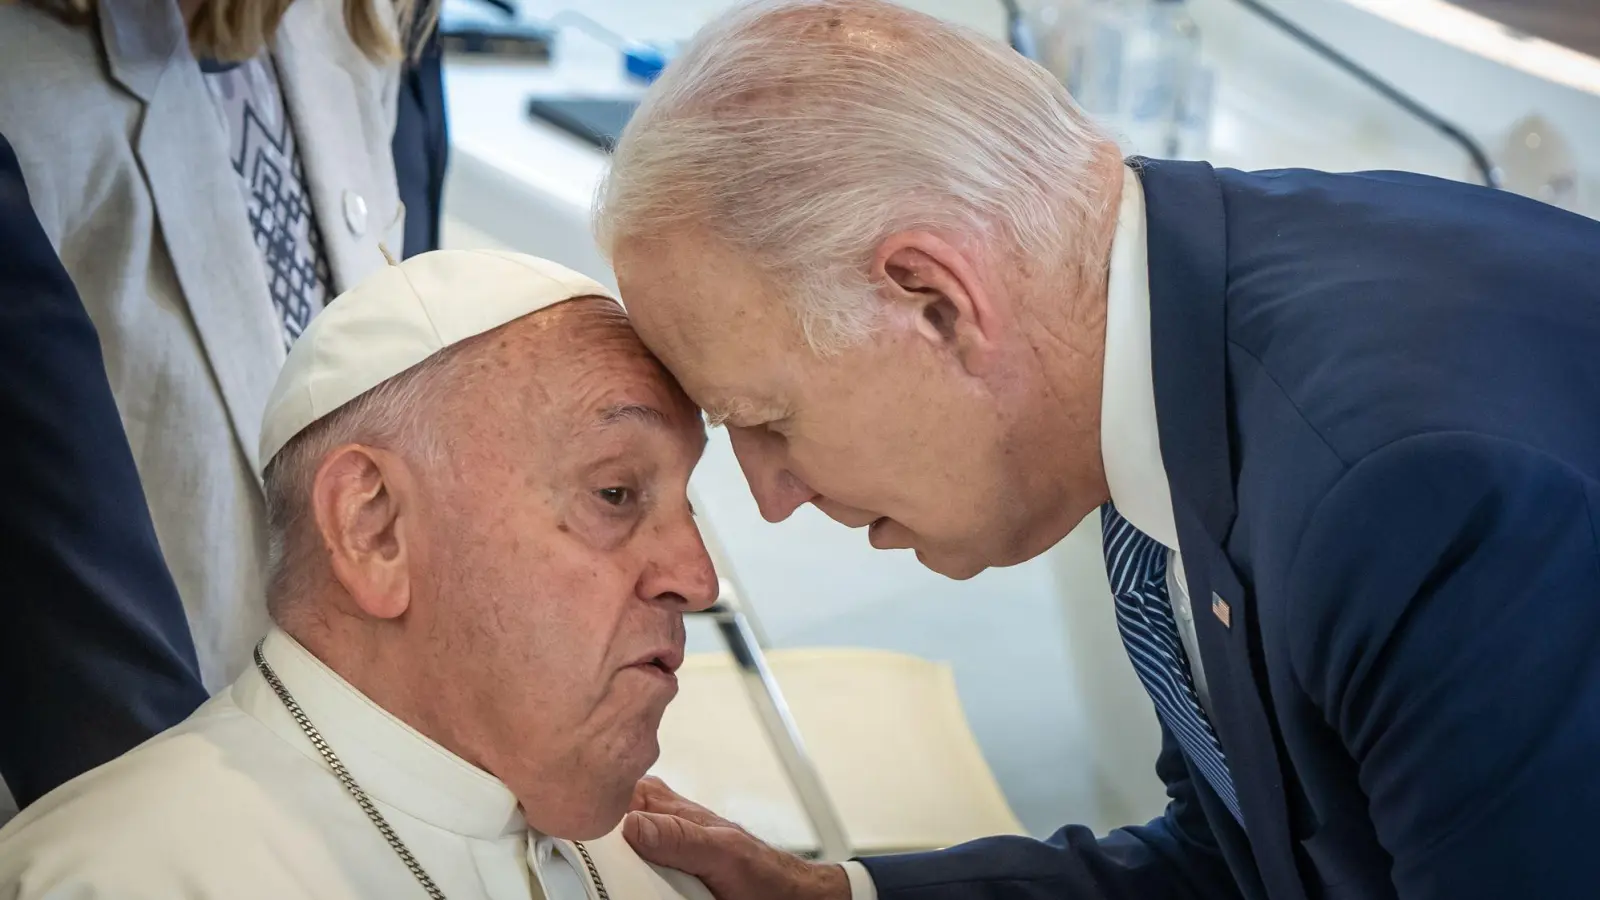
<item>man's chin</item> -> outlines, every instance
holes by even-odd
[[[869,544],[877,550],[911,550],[922,565],[938,574],[954,580],[968,580],[988,568],[990,564],[977,559],[970,553],[946,552],[928,549],[918,536],[894,520],[885,517],[874,522],[868,529]]]
[[[635,787],[659,759],[659,742],[652,732],[634,741],[629,753],[624,757],[607,761],[606,767],[608,774],[591,783],[583,793],[584,805],[572,817],[561,823],[562,831],[545,831],[553,836],[573,840],[595,840],[607,835],[617,828],[630,807]],[[574,779],[572,786],[580,785],[582,779]]]
[[[651,727],[641,731],[628,748],[628,757],[618,761],[620,767],[632,774],[636,771],[631,780],[635,782],[644,777],[659,760],[660,756],[659,729],[660,717],[654,717]]]
[[[961,581],[969,580],[987,569],[988,565],[971,559],[937,554],[915,549],[914,552],[919,562],[928,569],[949,579]]]

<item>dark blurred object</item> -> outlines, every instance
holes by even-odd
[[[406,219],[403,255],[407,257],[439,248],[443,185],[448,163],[449,144],[446,104],[442,76],[442,49],[439,31],[435,27],[417,58],[405,68],[400,85],[396,125],[393,141],[394,164],[400,199],[405,209]]]
[[[553,34],[547,30],[535,27],[487,26],[457,26],[441,33],[440,40],[444,52],[452,54],[492,56],[536,63],[550,62]]]
[[[530,114],[608,152],[613,148],[638,104],[636,100],[580,98],[557,98],[535,97],[529,101],[528,110]]]
[[[435,34],[443,53],[453,55],[488,56],[519,61],[545,64],[550,63],[555,34],[552,28],[519,23],[519,8],[513,0],[478,0],[484,5],[492,8],[497,16],[486,23],[470,13],[441,16],[441,24]]]
[[[0,569],[5,575],[0,609],[0,771],[21,807],[58,785],[123,753],[181,720],[207,699],[184,609],[163,557],[105,370],[98,336],[72,283],[33,212],[17,158],[8,142],[0,137],[0,369]]]
[[[1600,3],[1595,0],[1448,0],[1456,5],[1497,21],[1513,31],[1542,38],[1600,58]]]
[[[478,0],[484,4],[493,7],[506,17],[513,20],[518,17],[519,7],[510,0]]]
[[[1040,61],[1039,49],[1032,29],[1017,0],[1000,0],[1006,16],[1008,43],[1017,53],[1030,60]]]

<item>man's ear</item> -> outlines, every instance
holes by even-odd
[[[396,618],[407,610],[411,597],[410,563],[418,550],[407,543],[416,539],[414,489],[407,466],[395,454],[352,443],[338,448],[324,458],[316,473],[311,494],[316,526],[329,556],[332,573],[362,613],[382,619]]]
[[[994,362],[997,333],[996,301],[969,253],[932,232],[908,231],[891,235],[880,244],[874,259],[872,274],[890,308],[909,315],[918,334],[953,354],[968,374],[985,374]]]

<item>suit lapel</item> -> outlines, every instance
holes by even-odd
[[[1269,715],[1262,687],[1267,682],[1259,648],[1253,605],[1221,550],[1213,547],[1194,514],[1179,512],[1179,536],[1184,548],[1202,548],[1184,555],[1201,657],[1211,689],[1210,717],[1227,757],[1244,818],[1250,847],[1269,896],[1277,900],[1306,900],[1305,888],[1298,871],[1289,816],[1288,798],[1275,725]]]
[[[237,176],[231,166],[228,143],[207,85],[190,51],[176,4],[166,0],[124,0],[99,3],[103,38],[111,76],[147,104],[135,142],[135,150],[148,182],[160,230],[195,328],[228,412],[236,439],[251,468],[258,471],[258,445],[261,416],[284,357],[281,323],[276,322]]]
[[[1206,164],[1150,161],[1139,166],[1146,197],[1152,320],[1152,360],[1162,454],[1169,476],[1201,656],[1211,694],[1210,717],[1229,762],[1252,853],[1270,897],[1303,900],[1305,892],[1295,861],[1279,747],[1264,695],[1267,682],[1252,602],[1221,548],[1236,515],[1227,412],[1225,306],[1226,278],[1225,213],[1213,170]]]
[[[313,209],[333,275],[335,294],[344,291],[384,264],[380,243],[397,258],[401,256],[404,232],[390,152],[392,117],[379,111],[394,109],[394,84],[380,76],[386,71],[367,61],[347,38],[341,4],[301,0],[290,7],[280,27],[274,47],[281,87],[295,130]]]

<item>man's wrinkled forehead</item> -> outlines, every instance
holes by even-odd
[[[582,307],[575,305],[565,316],[542,324],[541,356],[555,356],[544,361],[556,369],[540,380],[545,386],[543,401],[565,412],[563,425],[569,429],[601,433],[633,428],[668,430],[698,427],[698,412],[666,367],[647,349],[620,308]]]
[[[783,284],[775,279],[775,273],[702,229],[687,229],[670,237],[634,238],[620,243],[615,255],[616,274],[625,301],[645,342],[654,349],[657,337],[670,333],[683,342],[698,338],[710,340],[757,325],[762,327],[794,324],[780,300]]]
[[[782,392],[780,382],[792,377],[804,343],[799,329],[758,268],[742,262],[714,242],[681,237],[670,241],[654,240],[625,243],[617,255],[618,278],[634,324],[644,343],[660,358],[713,424],[767,412]]]

